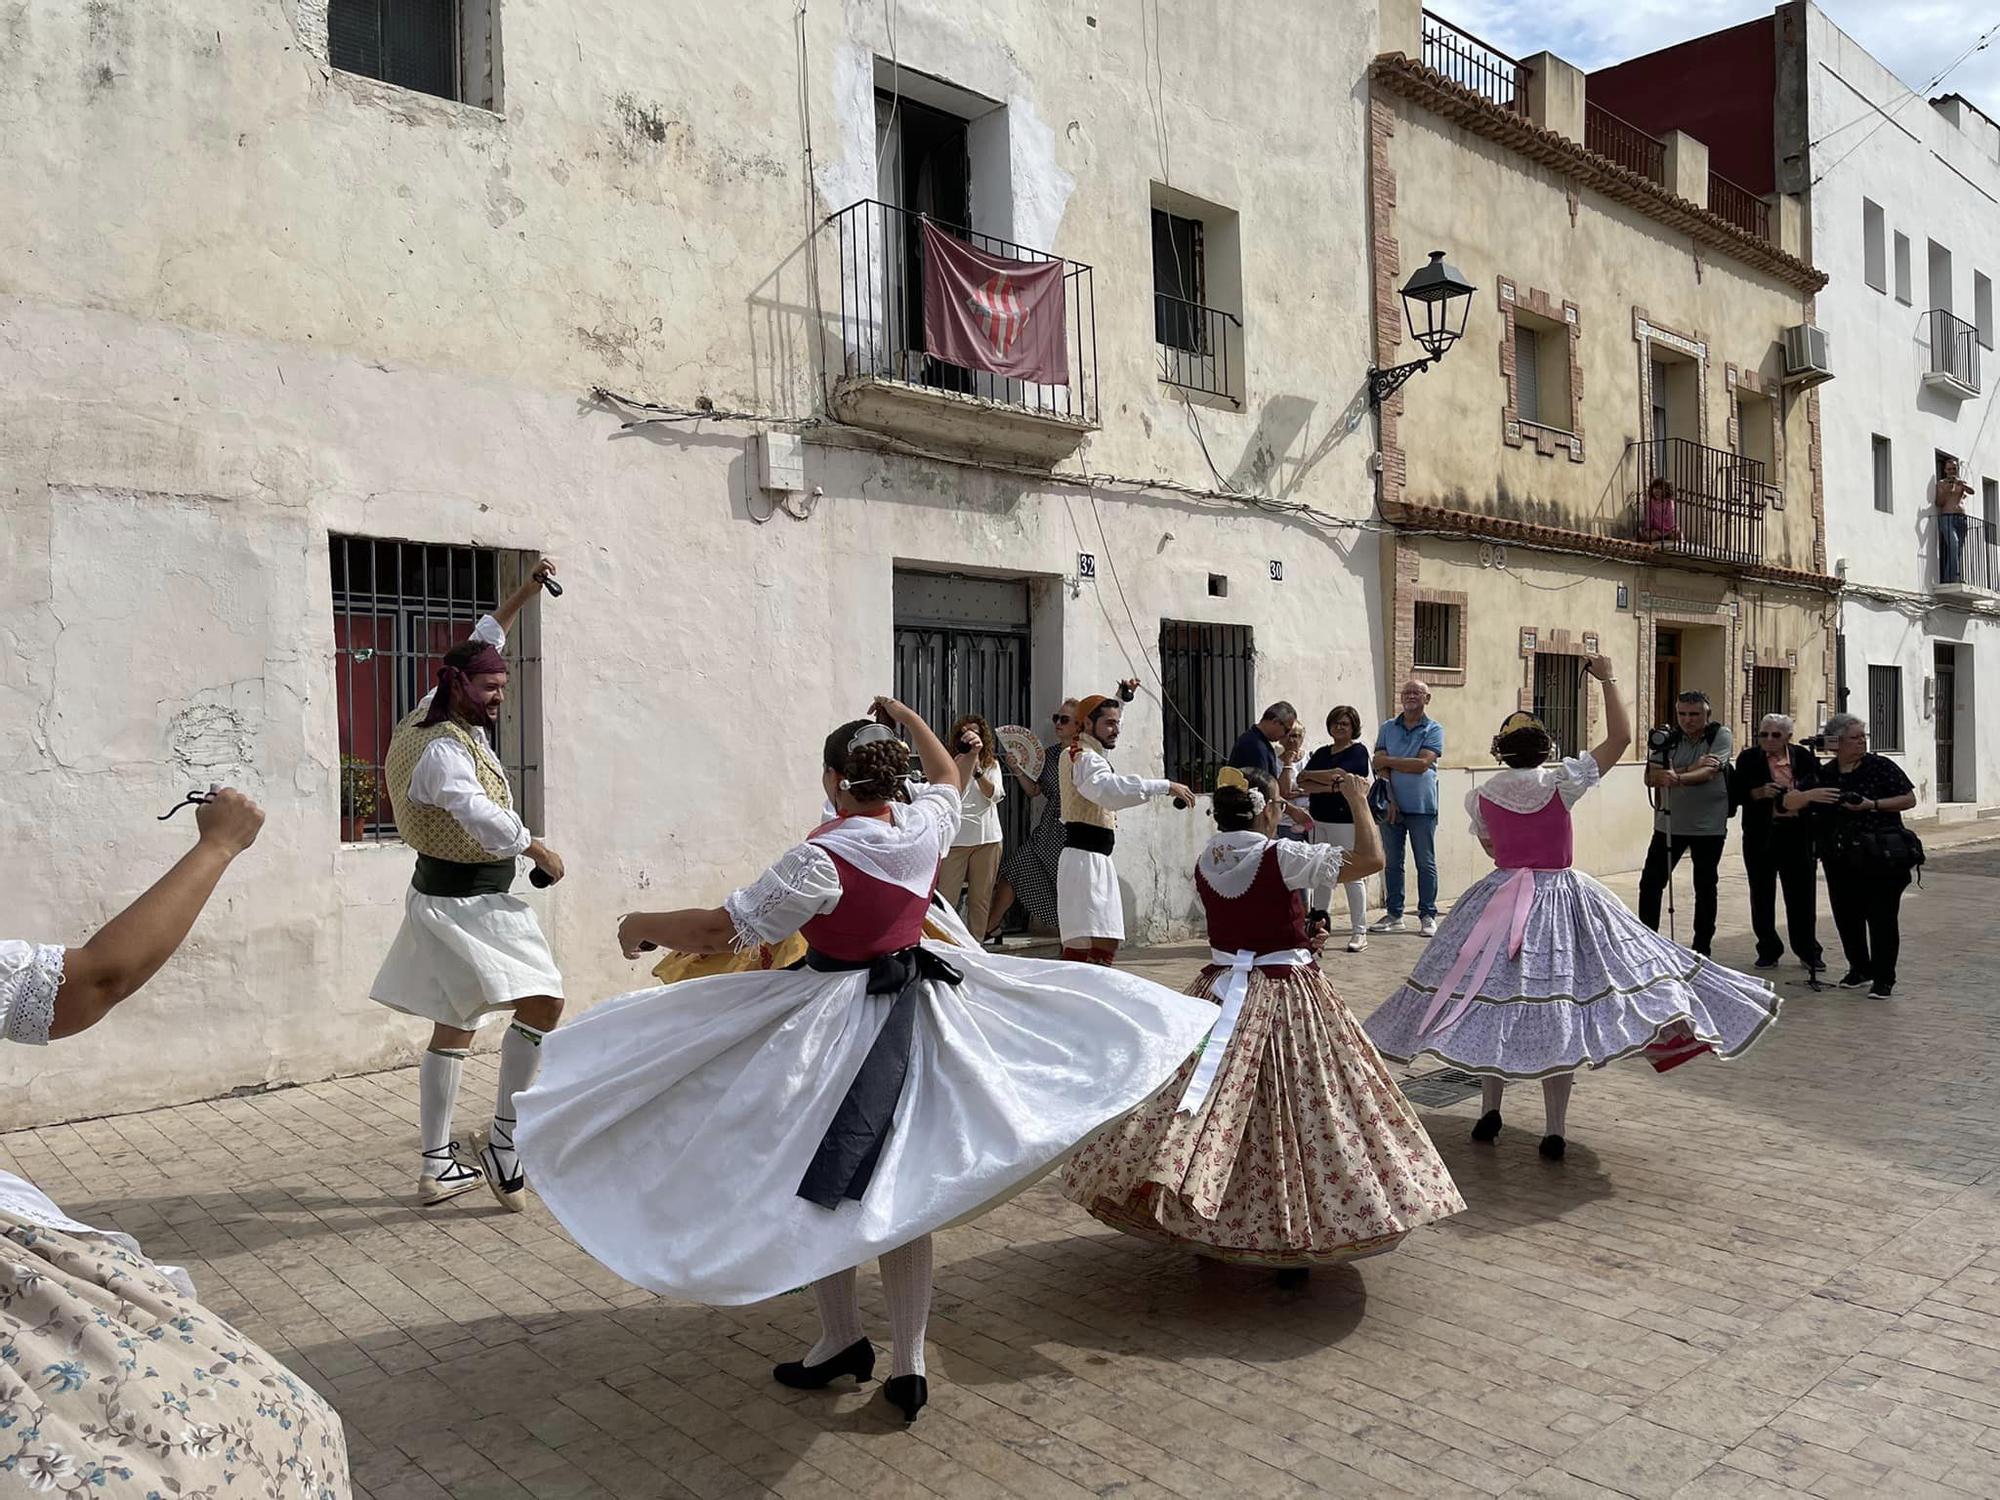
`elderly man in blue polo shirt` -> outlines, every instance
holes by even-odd
[[[1405,846],[1413,848],[1417,865],[1419,931],[1427,937],[1436,933],[1438,884],[1435,839],[1439,807],[1437,764],[1445,748],[1443,727],[1426,713],[1431,691],[1413,677],[1398,690],[1402,713],[1382,725],[1374,744],[1373,771],[1389,778],[1392,802],[1383,831],[1386,859],[1384,870],[1386,915],[1371,929],[1377,933],[1397,932],[1405,929]]]

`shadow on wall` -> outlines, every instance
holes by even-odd
[[[1320,404],[1309,397],[1282,394],[1265,402],[1257,424],[1227,482],[1227,487],[1289,499],[1301,488],[1313,471],[1365,422],[1371,409],[1365,381],[1352,395],[1343,410],[1316,440],[1311,434],[1311,421]]]

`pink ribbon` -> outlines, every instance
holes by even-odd
[[[1524,940],[1526,923],[1536,890],[1535,871],[1529,867],[1515,870],[1482,912],[1440,987],[1418,1030],[1420,1036],[1431,1033],[1434,1021],[1438,1030],[1448,1029],[1466,1012],[1504,946],[1511,957],[1518,956]],[[1458,1003],[1440,1019],[1439,1014],[1456,995]]]

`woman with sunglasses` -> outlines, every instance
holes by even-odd
[[[1039,810],[1027,838],[1005,859],[983,941],[990,947],[1002,947],[1004,921],[1012,905],[1021,905],[1031,930],[1054,931],[1058,922],[1056,891],[1057,866],[1066,839],[1060,804],[1060,756],[1075,739],[1077,699],[1066,699],[1050,715],[1054,742],[1045,755],[1039,775],[1031,779],[1009,760],[1008,766],[1024,795],[1039,802]]]
[[[1810,814],[1786,806],[1786,793],[1812,786],[1817,765],[1809,751],[1793,742],[1794,721],[1785,714],[1771,713],[1760,720],[1756,744],[1741,751],[1733,772],[1742,807],[1741,848],[1749,889],[1752,921],[1757,947],[1756,969],[1776,968],[1785,950],[1776,926],[1776,895],[1782,887],[1791,951],[1815,978],[1824,967],[1823,949],[1816,936],[1815,855]]]
[[[519,1100],[519,1144],[540,1197],[584,1249],[631,1283],[710,1305],[742,1305],[811,1285],[821,1321],[818,1342],[772,1372],[778,1382],[805,1390],[872,1376],[876,1354],[863,1328],[854,1271],[878,1256],[894,1351],[885,1396],[911,1420],[928,1400],[923,1343],[931,1293],[932,1233],[1009,1198],[1167,1082],[1215,1024],[1215,1008],[1140,978],[1089,967],[991,955],[923,937],[941,859],[961,824],[961,800],[955,759],[917,714],[884,697],[869,718],[840,725],[824,741],[822,783],[838,814],[717,908],[627,915],[617,936],[628,958],[655,946],[699,955],[805,936],[810,949],[800,968],[708,976],[624,996],[549,1034],[539,1085]],[[915,744],[927,782],[912,788],[902,731]]]

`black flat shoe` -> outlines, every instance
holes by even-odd
[[[890,1403],[902,1410],[906,1422],[912,1421],[927,1403],[927,1379],[920,1375],[891,1376],[884,1384],[883,1391]]]
[[[1564,1158],[1566,1146],[1565,1138],[1560,1135],[1552,1134],[1544,1137],[1538,1147],[1540,1155],[1546,1160],[1559,1161]]]
[[[1279,1269],[1276,1274],[1276,1285],[1281,1289],[1293,1289],[1303,1286],[1308,1282],[1311,1275],[1311,1267],[1290,1267]]]
[[[1473,1128],[1470,1136],[1475,1142],[1490,1143],[1496,1139],[1502,1127],[1502,1117],[1500,1111],[1494,1110],[1483,1114]]]
[[[875,1356],[872,1344],[864,1337],[819,1364],[810,1365],[797,1361],[780,1364],[773,1368],[773,1378],[789,1387],[800,1389],[821,1389],[842,1376],[853,1375],[859,1384],[871,1378]]]

